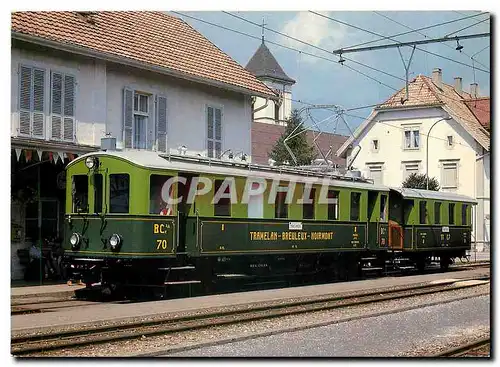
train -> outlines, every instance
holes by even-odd
[[[83,155],[67,164],[64,230],[64,259],[70,279],[80,279],[88,286],[97,284],[112,290],[146,286],[155,288],[166,294],[177,286],[196,284],[207,292],[221,282],[239,279],[299,279],[303,277],[338,280],[357,278],[366,271],[385,272],[389,268],[411,268],[424,271],[432,259],[438,261],[442,269],[446,269],[456,257],[464,257],[471,246],[471,212],[475,199],[453,193],[382,186],[352,174],[284,166],[269,166],[254,164],[241,160],[225,160],[178,154],[164,154],[151,151],[131,151],[103,150]]]

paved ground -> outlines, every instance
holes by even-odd
[[[387,315],[299,331],[252,339],[244,341],[196,349],[169,355],[179,357],[309,357],[383,357],[394,356],[402,352],[408,352],[426,345],[431,346],[443,340],[470,335],[481,330],[490,330],[490,300],[488,295],[474,298]]]
[[[11,297],[25,296],[32,295],[49,295],[52,293],[73,292],[78,289],[85,288],[85,286],[77,285],[68,286],[65,282],[64,284],[45,285],[37,286],[33,286],[11,287]]]
[[[125,318],[146,316],[224,306],[244,304],[282,299],[357,291],[365,291],[379,288],[412,284],[443,279],[458,279],[485,274],[489,274],[489,270],[485,268],[472,270],[402,277],[390,277],[368,280],[300,287],[226,294],[159,301],[127,304],[106,303],[90,306],[74,307],[70,309],[34,314],[15,315],[11,316],[11,330],[16,331],[48,327],[56,327],[108,320],[115,320]]]

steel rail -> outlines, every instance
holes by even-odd
[[[475,350],[484,346],[491,343],[490,337],[485,337],[487,338],[482,338],[473,342],[461,345],[461,346],[449,349],[439,353],[432,357],[458,357],[463,355],[471,351]]]
[[[439,284],[423,284],[386,290],[380,290],[359,294],[343,295],[328,295],[313,299],[286,302],[262,306],[251,307],[251,304],[239,305],[237,309],[226,311],[217,310],[202,314],[183,316],[175,318],[170,315],[165,318],[152,321],[124,323],[120,325],[102,326],[80,330],[71,330],[55,331],[47,333],[36,333],[24,336],[14,336],[11,340],[11,353],[18,356],[39,353],[45,351],[78,347],[93,344],[99,344],[124,340],[205,328],[215,326],[221,326],[293,315],[362,305],[443,292],[478,286],[480,284],[466,284],[457,286],[453,284],[460,281],[489,279],[489,276],[459,279]]]

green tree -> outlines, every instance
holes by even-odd
[[[290,165],[296,165],[292,157],[284,145],[284,141],[302,121],[298,111],[295,108],[287,120],[287,125],[281,137],[277,141],[271,152],[269,153],[269,157],[275,161],[277,165],[282,165],[286,161],[288,161]],[[314,148],[307,140],[306,134],[305,132],[295,136],[291,139],[287,140],[287,144],[296,157],[297,161],[297,165],[309,165],[317,156]],[[296,132],[303,130],[303,126],[299,128]]]
[[[427,175],[425,174],[412,173],[402,182],[402,187],[407,188],[422,189],[426,190],[427,180]],[[440,186],[436,178],[432,177],[433,178],[429,178],[429,182],[428,186],[428,190],[439,191]]]

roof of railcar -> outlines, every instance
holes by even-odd
[[[448,192],[434,191],[417,189],[409,188],[390,188],[400,194],[401,194],[403,198],[407,198],[428,199],[433,200],[452,201],[470,203],[477,204],[476,200],[467,196],[457,194]]]
[[[160,154],[156,152],[146,151],[100,151],[89,153],[81,156],[69,163],[68,167],[75,163],[93,155],[114,157],[126,160],[135,165],[147,168],[179,171],[218,175],[272,179],[279,175],[280,180],[319,184],[324,179],[328,179],[330,185],[334,186],[364,189],[379,191],[389,191],[391,188],[380,185],[375,185],[365,180],[358,178],[351,178],[330,173],[323,173],[305,169],[286,167],[274,167],[241,162],[225,161],[200,157]]]

